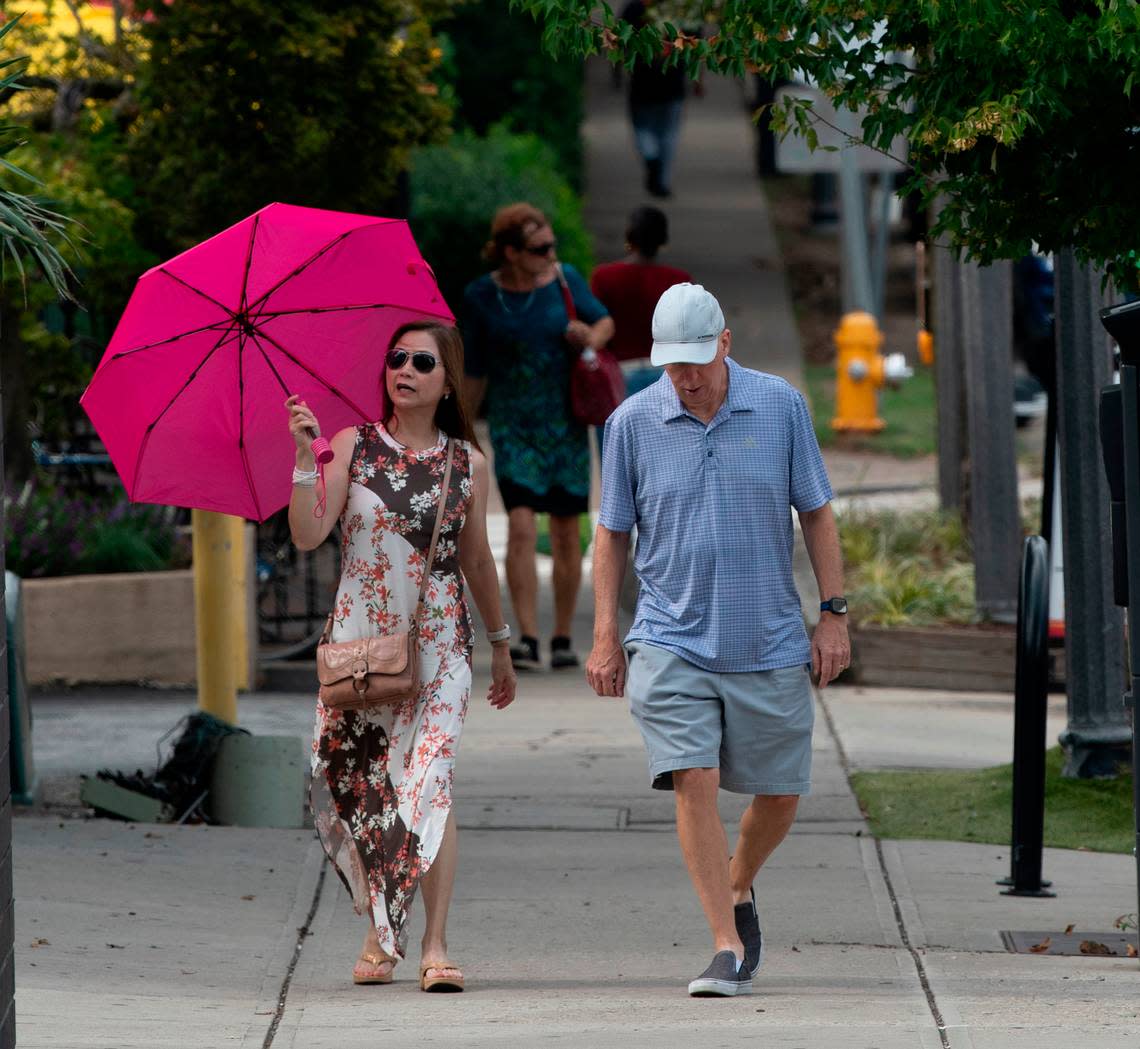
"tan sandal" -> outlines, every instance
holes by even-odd
[[[362,962],[374,969],[387,964],[389,968],[386,973],[366,976],[358,973],[354,967],[353,974],[353,983],[358,985],[389,984],[393,982],[394,976],[395,959],[381,955],[362,952],[357,963],[358,967]]]
[[[420,990],[427,992],[448,993],[462,992],[464,988],[464,978],[462,972],[457,966],[434,963],[421,963],[420,972]],[[428,977],[427,973],[432,970],[449,971],[459,974],[456,976],[444,976]]]

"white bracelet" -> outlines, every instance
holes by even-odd
[[[488,642],[493,645],[511,640],[511,630],[509,624],[496,631],[488,631],[486,635]]]
[[[306,487],[315,487],[319,474],[319,470],[305,471],[294,467],[292,477],[292,483],[297,486]]]

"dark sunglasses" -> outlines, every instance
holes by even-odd
[[[388,368],[395,370],[402,368],[410,357],[414,369],[421,374],[430,374],[439,362],[436,356],[426,351],[417,351],[410,353],[402,349],[393,349],[388,352],[386,360]]]
[[[553,252],[556,247],[556,241],[552,241],[543,244],[525,247],[524,250],[529,254],[541,257],[547,256]]]

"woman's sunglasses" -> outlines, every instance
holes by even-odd
[[[403,367],[410,357],[414,369],[421,374],[430,374],[439,362],[436,356],[426,351],[417,351],[410,353],[405,350],[396,348],[389,351],[386,358],[388,369],[397,370]]]
[[[542,244],[525,247],[524,250],[529,254],[541,257],[547,256],[553,252],[556,247],[556,240]]]

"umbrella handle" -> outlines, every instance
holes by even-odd
[[[326,464],[332,461],[335,457],[333,450],[329,441],[325,438],[321,436],[316,436],[311,428],[308,431],[313,437],[311,449],[316,461],[321,464]]]

